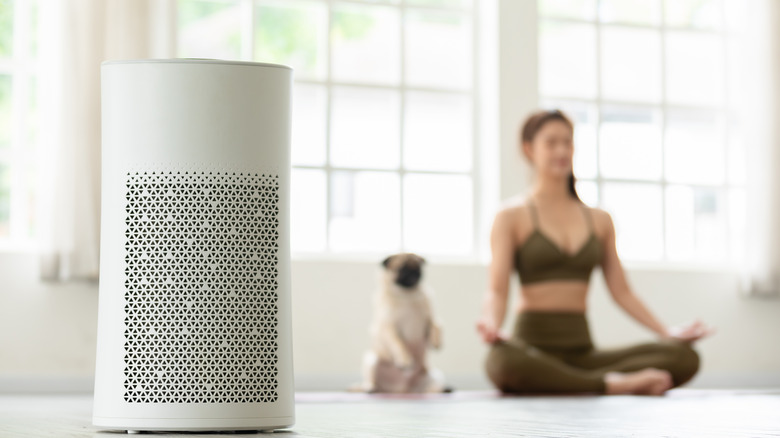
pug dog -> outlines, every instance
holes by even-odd
[[[374,299],[374,317],[371,327],[372,348],[364,354],[362,390],[368,392],[414,393],[431,392],[452,392],[452,387],[445,384],[443,376],[439,370],[429,367],[426,362],[426,352],[428,348],[440,349],[442,344],[441,329],[433,314],[430,296],[421,285],[422,271],[426,259],[414,253],[400,253],[389,256],[382,261],[382,285]]]

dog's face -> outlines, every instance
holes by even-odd
[[[422,277],[422,266],[425,262],[425,259],[418,255],[413,253],[398,253],[390,256],[383,260],[382,264],[386,271],[388,280],[405,289],[413,289],[418,285]]]

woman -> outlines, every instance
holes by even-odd
[[[569,118],[558,110],[536,112],[527,119],[521,131],[522,152],[535,170],[536,179],[523,203],[505,207],[497,213],[491,230],[491,261],[483,314],[476,327],[490,347],[485,363],[488,376],[495,386],[503,392],[525,392],[548,393],[595,392],[601,394],[636,394],[659,395],[690,380],[699,369],[699,356],[692,346],[693,342],[715,332],[697,320],[693,324],[668,329],[656,319],[629,287],[616,251],[614,226],[610,215],[604,210],[589,207],[580,200],[575,190],[573,172],[573,125]],[[591,271],[595,265],[600,265],[611,295],[628,314],[660,336],[656,341],[609,349],[596,349],[592,343],[586,318],[586,299]],[[499,331],[505,317],[510,276],[515,268],[520,276],[521,292],[513,334],[510,338]]]

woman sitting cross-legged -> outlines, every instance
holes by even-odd
[[[659,395],[690,380],[700,368],[700,356],[691,344],[715,331],[698,321],[689,325],[668,329],[657,320],[629,287],[616,251],[614,226],[610,215],[604,210],[587,206],[577,196],[572,172],[573,154],[573,126],[569,118],[559,110],[537,112],[526,120],[521,133],[522,151],[535,171],[536,181],[523,201],[503,207],[496,215],[491,232],[492,257],[483,313],[476,327],[489,348],[484,367],[488,377],[499,390],[510,393],[562,393],[585,392],[604,394],[636,394]],[[586,317],[586,300],[591,270],[599,264],[613,299],[633,318],[659,335],[658,340],[608,349],[596,348],[592,342]],[[500,331],[506,312],[510,276],[514,270],[518,271],[521,287],[512,336],[505,336]]]

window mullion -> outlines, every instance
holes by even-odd
[[[26,228],[28,206],[24,195],[27,191],[26,177],[26,161],[24,157],[27,130],[29,93],[28,50],[30,45],[29,32],[30,19],[29,10],[31,6],[29,2],[16,2],[13,19],[14,25],[13,34],[12,59],[13,67],[11,77],[12,82],[11,103],[11,148],[9,167],[11,174],[9,208],[9,235],[10,241],[18,244],[23,241]]]
[[[472,252],[475,258],[480,258],[481,240],[479,235],[482,228],[480,223],[482,207],[481,177],[481,159],[478,146],[481,135],[481,127],[479,121],[481,102],[479,85],[481,80],[479,56],[479,41],[477,37],[480,33],[480,17],[478,5],[472,4],[471,27],[470,31],[472,46],[472,75],[471,112],[472,134],[471,142],[472,156],[472,168],[471,172],[472,192]]]
[[[325,195],[326,199],[325,214],[326,227],[325,228],[325,253],[332,253],[332,245],[330,232],[331,228],[332,211],[331,186],[331,175],[332,171],[330,158],[331,156],[331,130],[333,101],[332,60],[332,45],[331,30],[333,18],[333,0],[328,0],[325,31],[326,45],[326,99],[325,148],[325,163],[324,167],[325,177]]]
[[[595,47],[596,59],[595,63],[596,67],[596,121],[595,144],[596,173],[597,195],[597,205],[602,203],[603,195],[602,197],[604,183],[601,170],[600,153],[600,138],[602,118],[602,109],[603,101],[601,80],[602,82],[602,56],[601,31],[602,25],[600,17],[600,7],[601,0],[596,0],[595,22],[596,48]]]
[[[730,78],[729,65],[730,51],[729,42],[731,37],[727,27],[727,18],[725,2],[721,2],[720,7],[721,18],[723,25],[721,36],[721,41],[723,52],[724,87],[723,106],[722,114],[724,126],[723,132],[724,136],[724,165],[723,169],[724,175],[724,188],[720,194],[723,201],[723,212],[725,216],[725,241],[724,246],[728,249],[727,254],[733,253],[732,242],[731,236],[733,232],[733,226],[730,213],[731,209],[731,182],[729,178],[729,171],[730,169],[729,158],[731,143],[731,119]]]
[[[660,46],[661,56],[660,63],[661,75],[660,79],[661,83],[661,136],[660,140],[661,144],[660,150],[661,156],[661,220],[662,242],[662,260],[669,261],[667,227],[666,221],[667,216],[666,211],[668,184],[666,177],[666,171],[667,167],[666,158],[666,144],[668,119],[667,74],[666,62],[667,58],[667,31],[665,7],[666,0],[663,0],[660,6],[661,21],[660,26],[660,32],[661,42]]]
[[[255,0],[244,0],[240,7],[242,8],[241,33],[242,42],[241,47],[241,56],[244,61],[252,61],[254,57],[254,41],[255,11]]]
[[[400,91],[399,142],[399,188],[400,192],[399,197],[400,202],[399,209],[400,250],[405,251],[407,247],[404,224],[405,216],[404,202],[405,198],[405,180],[406,170],[404,164],[405,130],[406,98],[406,52],[405,48],[406,44],[406,24],[407,15],[406,0],[401,0],[400,9],[399,32],[400,40],[399,45],[400,54],[399,58],[400,62]]]

